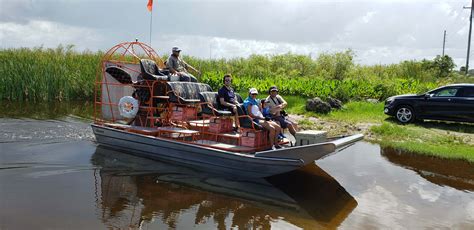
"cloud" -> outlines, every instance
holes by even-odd
[[[365,23],[369,23],[369,22],[374,14],[376,14],[376,12],[374,11],[369,11],[371,12],[367,12],[366,15],[365,14],[362,18],[362,21]]]
[[[66,45],[67,44],[74,44],[79,50],[98,48],[96,44],[103,39],[101,34],[100,36],[97,31],[92,29],[79,27],[69,26],[54,22],[33,20],[25,24],[14,23],[10,22],[0,22],[0,41],[2,41],[3,48],[12,47],[34,47],[39,46],[52,47],[56,47],[60,44]]]
[[[352,227],[357,226],[370,226],[370,224],[375,224],[378,228],[393,229],[403,229],[406,223],[403,223],[404,215],[411,216],[415,216],[419,214],[417,209],[401,200],[390,191],[383,187],[379,186],[376,186],[366,191],[357,198],[358,202],[357,210],[362,213],[358,214],[363,217],[356,218],[351,225]]]
[[[431,188],[427,189],[428,185],[426,182],[419,182],[417,183],[411,184],[408,189],[409,194],[410,193],[414,192],[418,194],[420,198],[429,202],[434,202],[438,201],[441,195],[441,192]]]
[[[461,9],[465,2],[460,1],[440,0],[434,4],[430,1],[390,0],[338,1],[310,0],[285,1],[281,0],[200,0],[161,0],[155,2],[153,14],[153,46],[160,50],[169,50],[161,44],[187,46],[190,53],[203,57],[209,57],[210,41],[214,42],[211,57],[233,57],[237,55],[246,56],[249,52],[270,53],[294,52],[317,55],[318,52],[343,50],[349,48],[358,52],[360,62],[368,64],[391,62],[400,62],[402,58],[415,59],[421,57],[433,58],[441,50],[443,30],[447,29],[447,54],[458,60],[464,59],[466,44],[469,11]],[[6,47],[33,46],[44,44],[53,46],[59,43],[73,43],[78,47],[105,50],[117,43],[138,38],[142,41],[148,41],[150,15],[146,8],[146,1],[114,0],[0,0],[1,46]]]

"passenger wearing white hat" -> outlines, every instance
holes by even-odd
[[[178,75],[180,77],[180,81],[188,81],[197,82],[197,80],[193,75],[188,72],[188,68],[199,74],[200,72],[192,66],[190,65],[180,58],[180,54],[181,50],[179,47],[173,47],[172,49],[172,53],[168,59],[166,64],[171,73],[174,74]]]
[[[256,98],[258,94],[258,90],[252,87],[249,91],[249,96],[245,100],[243,104],[245,109],[250,117],[257,123],[263,127],[269,132],[269,136],[270,142],[272,149],[277,149],[282,147],[278,145],[277,133],[278,135],[281,131],[281,127],[275,122],[269,119],[264,117],[261,111],[262,111],[261,105],[260,101]]]

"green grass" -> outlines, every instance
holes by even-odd
[[[288,96],[283,96],[283,98],[287,101],[288,105],[285,111],[287,111],[287,113],[294,114],[298,114],[303,115],[307,114],[309,115],[305,108],[305,106],[307,98],[299,96],[286,95]]]
[[[382,146],[395,148],[410,152],[450,159],[460,159],[474,162],[474,124],[452,123],[433,121],[428,121],[406,125],[402,125],[394,121],[383,113],[383,103],[355,102],[350,102],[345,104],[343,110],[334,110],[328,114],[317,114],[305,111],[305,106],[306,98],[295,96],[285,96],[284,98],[288,101],[289,105],[288,111],[293,114],[301,114],[307,117],[299,121],[300,127],[306,129],[318,129],[322,130],[330,126],[338,125],[335,132],[344,132],[347,124],[356,125],[363,123],[368,123],[375,124],[368,131],[371,139],[376,141]],[[323,125],[310,121],[308,117],[316,117],[327,124]],[[334,131],[333,127],[330,131]]]
[[[339,110],[333,110],[328,114],[319,114],[312,112],[306,111],[305,106],[307,99],[302,97],[294,96],[283,96],[288,103],[288,107],[287,109],[289,113],[303,115],[311,117],[316,117],[333,121],[342,121],[350,123],[367,122],[381,122],[388,117],[382,113],[384,105],[383,103],[372,103],[356,101],[350,102],[344,104],[343,108]]]
[[[383,146],[395,148],[411,152],[444,158],[455,159],[461,159],[474,162],[474,146],[471,139],[473,136],[466,133],[456,133],[437,129],[433,130],[416,124],[404,125],[395,124],[387,122],[384,122],[380,125],[374,126],[369,130],[377,136],[377,142]]]
[[[387,117],[383,112],[384,104],[382,103],[355,102],[354,102],[350,102],[344,105],[343,109],[339,110],[335,110],[330,113],[326,115],[322,115],[322,118],[338,121],[345,121],[350,123],[367,122],[380,122]]]

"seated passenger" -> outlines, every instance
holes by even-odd
[[[280,126],[276,123],[268,118],[264,117],[261,111],[261,106],[260,102],[256,98],[259,92],[254,88],[249,89],[249,96],[245,99],[244,103],[244,107],[249,115],[255,122],[259,124],[263,127],[269,132],[269,136],[270,142],[272,149],[277,149],[282,147],[278,145],[277,133],[278,135],[281,131]]]
[[[287,106],[287,102],[279,95],[278,94],[278,89],[276,86],[272,86],[269,90],[269,95],[265,100],[266,105],[270,108],[270,112],[273,120],[278,121],[282,129],[288,128],[290,133],[294,136],[295,136],[297,128],[297,123],[294,122],[289,120],[286,116],[287,116],[283,109]]]
[[[223,81],[224,85],[223,87],[219,89],[218,93],[219,107],[220,110],[224,110],[232,112],[235,116],[234,123],[235,121],[235,127],[238,127],[237,120],[238,122],[238,117],[237,108],[238,102],[234,91],[232,87],[231,88],[232,81],[232,77],[230,74],[226,74],[225,76],[224,74]]]
[[[193,75],[188,72],[188,67],[197,73],[201,73],[199,71],[192,66],[188,64],[178,56],[180,56],[181,49],[177,47],[173,47],[172,49],[172,53],[166,62],[166,65],[170,72],[179,76],[180,77],[180,81],[186,81],[197,82],[197,80]]]
[[[262,112],[263,117],[267,120],[272,120],[273,117],[271,113],[270,114],[270,109],[268,105],[265,100],[261,100],[261,104]],[[278,135],[278,139],[281,139],[286,138],[283,133],[282,134],[283,130],[282,128],[282,132],[281,131]],[[281,126],[278,121],[275,121],[277,124]]]
[[[266,118],[272,119],[270,118],[272,118],[271,112],[270,114],[270,109],[266,102],[264,101],[266,100],[261,100],[262,115]]]

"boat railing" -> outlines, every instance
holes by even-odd
[[[156,60],[161,60],[151,48],[138,42],[116,45],[102,59],[95,83],[96,88],[95,92],[94,115],[96,124],[119,130],[157,138],[164,138],[202,145],[208,145],[216,148],[230,151],[251,152],[269,147],[268,133],[253,122],[251,117],[243,113],[234,116],[231,112],[218,110],[217,92],[213,92],[210,86],[202,83],[170,81],[175,78],[163,76],[160,69],[156,64]],[[127,118],[121,115],[119,105],[120,98],[131,96],[138,101],[138,110],[134,118]],[[140,46],[149,57],[144,57],[138,54],[134,46]],[[215,128],[217,121],[229,124],[225,129]],[[203,92],[208,93],[212,102],[201,98]],[[250,139],[249,135],[260,139],[256,142],[251,143],[244,138]],[[203,113],[203,107],[210,107],[210,113]],[[127,53],[132,56],[126,57]]]

